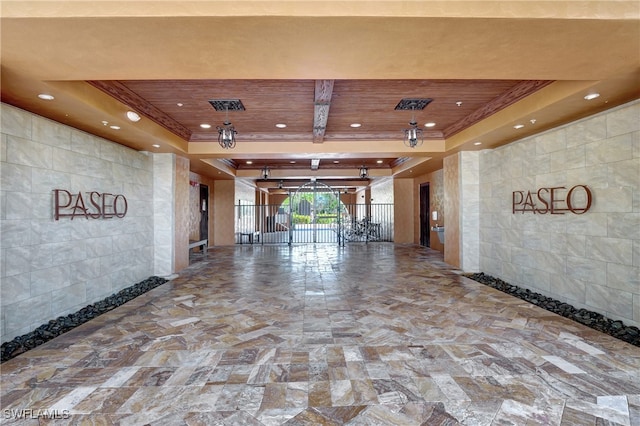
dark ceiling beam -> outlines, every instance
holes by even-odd
[[[186,141],[190,140],[192,135],[189,129],[164,112],[152,105],[146,100],[128,88],[126,85],[119,81],[87,81],[87,83],[96,88],[101,90],[127,106],[163,127]]]
[[[322,143],[324,138],[329,111],[330,103],[332,95],[334,83],[334,80],[315,80],[314,112],[313,141],[315,143]]]
[[[446,128],[443,133],[444,138],[448,138],[461,131],[507,107],[512,104],[528,96],[554,82],[547,80],[526,80],[520,82],[509,90],[483,105],[482,107],[468,115]]]

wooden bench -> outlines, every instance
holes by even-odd
[[[201,251],[203,252],[206,250],[208,242],[208,239],[202,239],[204,240],[196,241],[190,241],[189,244],[189,252],[190,250],[196,247],[201,247]]]

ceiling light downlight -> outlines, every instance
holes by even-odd
[[[55,98],[53,95],[45,93],[42,93],[38,95],[38,99],[39,98],[43,100],[54,100]]]
[[[591,93],[584,96],[585,101],[586,100],[592,100],[597,98],[601,95],[598,93]]]
[[[126,115],[129,120],[133,122],[137,122],[141,120],[141,118],[139,114],[134,111],[127,111]]]
[[[274,126],[277,128],[285,128],[288,126],[284,123],[278,123]]]

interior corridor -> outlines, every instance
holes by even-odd
[[[342,248],[333,245],[277,246],[242,245],[214,248],[173,280],[33,350],[2,364],[1,397],[4,424],[39,424],[37,418],[11,420],[22,410],[54,410],[63,417],[54,424],[261,425],[341,425],[345,424],[410,425],[553,425],[640,424],[640,349],[468,279],[444,263],[440,253],[416,245],[353,244]]]

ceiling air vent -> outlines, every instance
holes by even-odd
[[[429,98],[405,98],[400,100],[400,102],[396,105],[395,110],[421,110],[425,108],[433,99]]]
[[[245,108],[240,99],[214,99],[207,101],[212,105],[216,111],[244,111]]]

